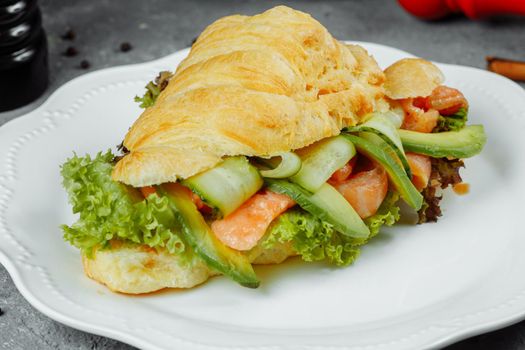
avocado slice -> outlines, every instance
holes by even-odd
[[[411,182],[403,168],[397,159],[393,158],[395,151],[385,142],[379,138],[374,138],[378,142],[373,142],[364,138],[351,134],[343,133],[342,135],[352,142],[353,142],[359,153],[363,154],[369,158],[378,162],[386,171],[391,181],[400,195],[410,206],[416,210],[418,210],[422,207],[423,198]]]
[[[335,188],[326,183],[322,184],[316,192],[312,193],[298,185],[287,180],[275,179],[265,179],[268,189],[275,192],[288,195],[298,203],[300,207],[315,216],[333,225],[336,230],[345,235],[355,238],[368,238],[370,232],[367,226],[348,202]]]
[[[183,238],[191,246],[198,256],[204,260],[208,266],[226,275],[243,286],[250,288],[258,288],[259,282],[251,264],[246,256],[241,253],[226,246],[218,240],[190,198],[187,191],[180,184],[172,183],[157,186],[158,193],[165,196],[169,199],[169,204],[181,226]]]
[[[451,131],[435,133],[423,133],[405,130],[398,131],[405,150],[408,151],[426,155],[436,158],[450,157],[459,158],[468,158],[480,153],[484,146],[487,138],[482,125],[470,125],[458,131]]]

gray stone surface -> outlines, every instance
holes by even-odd
[[[331,0],[327,1],[238,1],[106,0],[42,0],[41,4],[49,42],[51,77],[50,87],[45,95],[33,104],[8,113],[0,113],[0,125],[37,107],[58,87],[67,81],[87,71],[78,68],[81,59],[88,59],[92,65],[91,70],[117,65],[142,62],[161,57],[189,45],[194,37],[209,23],[219,17],[233,13],[254,14],[282,2],[310,13],[324,24],[337,38],[376,42],[393,46],[436,61],[485,68],[485,55],[492,55],[525,60],[525,18],[505,18],[497,20],[474,22],[459,17],[442,22],[430,23],[418,21],[402,11],[395,1],[380,0],[346,1]],[[0,349],[132,349],[129,346],[110,339],[88,334],[62,325],[44,316],[28,304],[19,293],[4,268],[0,266],[0,308],[4,311],[0,318]],[[525,321],[502,330],[472,338],[454,345],[449,349],[525,349]],[[70,26],[77,32],[77,39],[71,43],[63,41],[60,36]],[[77,57],[70,58],[60,55],[71,44],[81,51]],[[126,40],[134,46],[129,53],[119,53],[118,46]]]

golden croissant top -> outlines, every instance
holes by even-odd
[[[136,187],[170,182],[185,178],[213,167],[226,156],[242,155],[263,157],[301,148],[321,139],[339,134],[343,127],[357,124],[369,113],[388,109],[389,105],[385,96],[385,75],[371,56],[361,46],[344,44],[334,39],[324,26],[307,14],[284,6],[279,6],[254,16],[233,15],[219,19],[204,30],[153,105],[145,110],[127,133],[123,144],[130,151],[114,166],[113,179]]]

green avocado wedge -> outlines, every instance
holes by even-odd
[[[405,130],[398,130],[401,140],[406,151],[414,152],[436,158],[450,157],[459,158],[468,158],[480,153],[486,142],[487,138],[482,125],[470,125],[458,131],[450,131],[435,133],[423,133]]]
[[[252,288],[258,288],[259,282],[251,264],[247,257],[241,253],[226,246],[218,240],[192,201],[187,192],[180,184],[171,183],[156,187],[159,194],[165,196],[169,199],[169,204],[181,226],[182,235],[185,241],[191,246],[198,256],[204,260],[208,266],[224,274],[245,287]]]
[[[286,180],[270,179],[264,179],[269,190],[287,195],[296,201],[301,208],[313,215],[331,224],[338,231],[344,235],[355,238],[368,238],[370,232],[367,226],[348,202],[336,189],[327,183],[324,183],[316,192],[312,193],[297,184],[291,182]]]
[[[364,138],[355,135],[344,133],[342,135],[352,142],[358,151],[358,152],[379,163],[384,168],[397,191],[407,204],[416,210],[421,208],[423,201],[423,197],[417,190],[412,183],[401,165],[398,159],[393,158],[395,152],[388,143],[385,142],[378,138],[378,142],[372,142]]]

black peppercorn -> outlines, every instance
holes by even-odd
[[[132,45],[128,42],[125,42],[121,43],[120,47],[120,51],[123,52],[127,52],[131,50],[132,49]]]
[[[71,41],[75,39],[76,38],[76,34],[74,30],[73,29],[69,29],[60,37],[64,40],[68,40]]]
[[[75,47],[71,46],[67,48],[65,52],[63,52],[63,55],[67,57],[72,57],[76,56],[79,52],[78,51]]]
[[[90,68],[91,65],[89,61],[87,60],[82,60],[80,63],[80,68],[82,69],[86,69]]]

